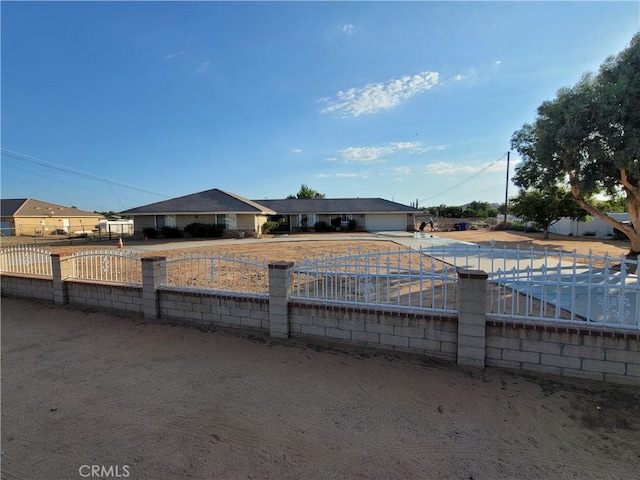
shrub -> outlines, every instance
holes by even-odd
[[[168,238],[172,239],[177,238],[182,238],[183,236],[182,231],[175,227],[171,227],[165,226],[166,227],[162,227],[161,231],[164,237],[164,238]]]
[[[331,219],[331,225],[336,229],[341,227],[342,220],[341,217],[335,217]]]
[[[261,226],[261,233],[264,234],[268,234],[275,230],[279,225],[279,223],[274,221],[268,221]]]
[[[356,220],[352,219],[348,221],[348,229],[349,231],[353,231],[355,230],[357,225]]]
[[[319,221],[314,224],[314,230],[317,232],[324,232],[329,231],[329,227],[327,223],[323,221]]]
[[[149,239],[155,239],[158,237],[158,233],[156,229],[152,227],[146,227],[142,229],[143,236]]]
[[[188,225],[184,228],[185,233],[189,233],[193,238],[214,238],[221,237],[224,231],[224,226],[216,224],[207,224],[195,222]]]

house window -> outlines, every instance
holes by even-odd
[[[225,228],[228,230],[237,230],[237,215],[235,214],[225,214],[227,215],[223,215]]]
[[[156,229],[159,230],[166,226],[167,227],[171,227],[176,228],[176,219],[175,215],[156,215],[155,218]]]
[[[218,225],[223,226],[227,230],[237,230],[237,214],[213,214],[214,223]]]

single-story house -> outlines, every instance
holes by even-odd
[[[404,230],[415,225],[415,216],[423,212],[414,208],[380,198],[345,198],[337,199],[316,198],[312,199],[304,199],[260,200],[261,204],[277,212],[278,214],[269,218],[280,223],[279,231],[296,231],[311,228],[318,222],[324,222],[330,226],[336,217],[341,219],[341,227],[347,227],[350,221],[355,221],[356,229],[374,231],[393,231]]]
[[[141,232],[145,228],[154,228],[158,231],[164,227],[174,227],[182,230],[191,223],[213,224],[224,225],[227,230],[251,232],[260,232],[262,224],[266,223],[269,215],[275,215],[275,212],[255,202],[234,194],[217,189],[205,191],[150,204],[121,212],[121,214],[133,218],[136,232]]]
[[[92,232],[100,220],[104,218],[101,214],[80,210],[74,207],[67,207],[29,198],[20,198],[18,199],[0,199],[0,228],[3,235],[8,236],[19,235],[39,236],[53,234],[80,234]]]
[[[422,212],[418,209],[379,198],[310,199],[250,200],[235,194],[217,189],[213,189],[127,210],[119,213],[134,218],[136,233],[147,227],[158,229],[166,226],[182,229],[190,223],[223,224],[226,229],[255,233],[260,232],[262,225],[268,221],[277,221],[280,225],[277,231],[295,231],[313,228],[316,223],[322,221],[330,225],[333,219],[339,217],[343,225],[348,225],[350,221],[355,221],[356,228],[364,230],[404,230],[415,225],[415,215]]]

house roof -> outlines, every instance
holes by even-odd
[[[146,205],[121,212],[120,213],[124,215],[150,215],[185,214],[219,214],[226,213],[275,214],[275,212],[264,206],[256,202],[234,194],[217,189],[209,190]]]
[[[67,207],[43,201],[27,198],[22,198],[18,199],[0,199],[0,214],[3,218],[8,217],[41,217],[45,216],[70,217],[94,217],[101,218],[102,214],[80,210],[74,207]]]
[[[285,199],[255,200],[281,214],[351,214],[366,213],[370,214],[375,213],[422,213],[418,209],[380,198],[352,198],[330,199],[323,198],[305,199],[299,199]]]

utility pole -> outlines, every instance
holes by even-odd
[[[505,195],[504,216],[504,228],[506,231],[507,223],[508,200],[508,194],[509,174],[510,152],[507,152],[507,161],[506,176]]]

